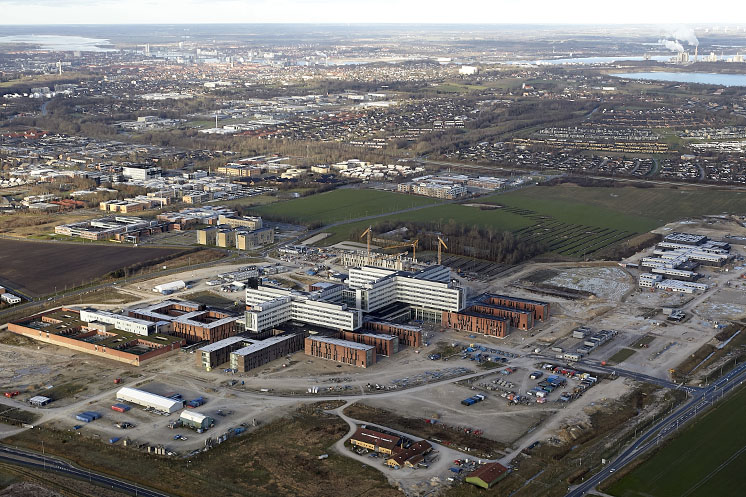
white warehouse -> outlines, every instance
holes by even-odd
[[[161,411],[171,413],[178,411],[184,407],[183,401],[176,400],[141,390],[128,387],[123,387],[116,393],[117,401],[125,401],[145,407],[149,407]]]

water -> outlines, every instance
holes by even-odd
[[[632,73],[622,73],[612,74],[612,76],[623,78],[675,82],[705,84],[711,85],[728,86],[742,86],[746,87],[746,74],[729,74],[707,73],[681,72],[636,72]]]
[[[107,39],[90,38],[79,36],[43,35],[32,35],[20,35],[4,36],[0,37],[0,44],[25,44],[37,46],[39,50],[64,51],[99,52],[107,52],[115,50]]]
[[[599,56],[595,57],[588,57],[566,58],[531,60],[519,60],[504,62],[507,64],[522,64],[545,65],[585,64],[605,64],[612,63],[616,61],[642,61],[646,59],[642,56]],[[671,59],[671,55],[664,55],[662,56],[651,56],[650,60],[661,62],[667,62]]]

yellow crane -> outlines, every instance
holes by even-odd
[[[444,241],[443,241],[441,237],[437,236],[438,246],[438,254],[437,258],[438,262],[438,265],[441,265],[442,259],[441,247],[447,250],[448,248]]]
[[[414,241],[403,243],[398,244],[385,247],[382,248],[383,250],[396,248],[407,247],[412,247],[413,251],[413,260],[416,261],[416,251],[418,244],[419,240],[415,239]]]
[[[371,240],[372,226],[370,226],[360,235],[360,239],[367,235],[367,255],[370,256],[371,246]]]

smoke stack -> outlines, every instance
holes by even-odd
[[[698,45],[695,45],[694,62],[697,62],[698,58]]]

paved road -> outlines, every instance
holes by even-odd
[[[35,468],[47,472],[53,472],[77,478],[139,496],[148,497],[168,497],[168,495],[160,492],[136,485],[126,481],[87,470],[81,469],[62,459],[26,450],[17,449],[0,443],[0,460],[12,464]]]
[[[700,390],[685,404],[657,423],[638,438],[601,471],[582,484],[572,489],[567,493],[565,497],[581,497],[608,478],[615,472],[622,468],[647,451],[659,444],[660,440],[677,431],[679,427],[683,425],[714,404],[715,400],[719,399],[736,387],[741,386],[746,379],[746,364],[742,364],[708,387]]]
[[[583,360],[573,363],[580,369],[599,371],[606,374],[612,374],[662,386],[666,388],[683,390],[690,393],[698,392],[703,390],[702,388],[683,385],[665,379],[652,376],[611,366],[602,366],[599,361],[587,360]],[[527,357],[539,359],[556,365],[557,359],[553,357],[540,354],[529,354]]]

